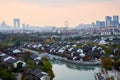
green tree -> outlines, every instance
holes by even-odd
[[[48,71],[52,71],[52,66],[50,62],[49,61],[45,61],[43,67],[43,71],[48,72]]]
[[[22,72],[23,70],[22,66],[23,64],[24,63],[20,62],[17,64],[17,69],[16,67],[17,72]]]
[[[0,69],[0,77],[4,80],[14,80],[14,78],[13,74],[12,74],[6,70],[5,70],[1,68]]]
[[[24,54],[25,54],[24,57],[23,57],[25,62],[27,62],[29,60],[30,52],[29,51],[25,51]]]
[[[53,72],[54,71],[48,71],[48,75],[50,76],[50,80],[54,80],[53,79],[55,76]]]
[[[36,66],[33,60],[28,60],[27,63],[29,66],[29,68],[34,69],[35,69]]]
[[[50,77],[50,80],[54,80],[53,79],[55,76],[52,70],[52,66],[50,62],[49,61],[45,61],[43,66],[42,69],[43,71],[47,72]]]
[[[24,63],[20,62],[17,64],[17,69],[21,69],[23,64]]]
[[[19,47],[20,45],[20,40],[16,40],[14,44],[15,46]]]
[[[13,71],[14,71],[14,65],[12,63],[10,66],[10,70]]]
[[[39,61],[38,66],[40,69],[41,69],[43,65],[44,65],[42,61]]]
[[[43,56],[41,60],[43,62],[48,61],[48,60],[47,56]]]
[[[9,47],[7,42],[4,42],[0,44],[2,50],[3,49],[7,49]]]
[[[106,45],[105,45],[100,46],[104,49],[107,54],[112,54],[114,52],[109,48],[111,47],[106,47]]]

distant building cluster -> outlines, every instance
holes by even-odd
[[[27,29],[27,31],[42,32],[54,32],[68,34],[72,35],[74,34],[89,35],[87,34],[92,35],[94,34],[99,35],[109,35],[113,34],[118,35],[120,34],[120,27],[119,16],[117,15],[113,15],[115,16],[110,17],[112,16],[107,16],[106,15],[105,20],[102,21],[98,20],[97,21],[90,24],[78,24],[80,25],[73,27],[75,28],[69,27],[68,22],[69,21],[65,21],[65,26],[61,27],[51,26],[43,26],[45,27],[39,26],[30,26],[30,25],[25,23],[21,23],[21,20],[18,18],[14,18],[13,20],[13,24],[14,25],[10,26],[4,21],[0,24],[0,31],[8,31],[8,30],[20,32],[20,31],[22,32],[26,32]]]
[[[119,16],[113,16],[113,18],[109,16],[106,16],[106,26],[119,26]]]
[[[38,26],[30,26],[29,24],[21,23],[20,19],[18,18],[14,18],[13,21],[13,25],[12,26],[8,25],[4,20],[0,25],[0,28],[1,32],[3,30],[34,30],[39,31],[50,32],[48,31],[52,32],[50,31],[55,31],[55,26],[46,26],[42,27]]]
[[[88,24],[80,24],[77,26],[76,27],[76,28],[81,29],[95,28],[108,27],[119,27],[120,25],[119,20],[119,16],[115,15],[113,17],[109,16],[107,16],[105,17],[105,21],[103,21],[97,20],[96,23]]]

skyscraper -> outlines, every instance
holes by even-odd
[[[15,18],[14,21],[14,28],[20,28],[20,19]]]
[[[112,26],[112,18],[110,16],[106,16],[105,21],[106,19],[106,26]]]
[[[115,26],[119,26],[119,16],[113,16],[113,25]]]

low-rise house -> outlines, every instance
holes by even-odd
[[[11,59],[16,59],[13,57],[8,55],[4,55],[6,56],[1,57],[1,62],[3,63],[8,60]]]
[[[0,61],[3,63],[12,63],[14,66],[15,68],[16,66],[19,62],[22,62],[23,63],[23,67],[27,66],[26,65],[26,62],[20,60],[14,57],[4,53],[0,53]],[[18,52],[20,51],[17,51],[17,49],[14,51]]]
[[[72,56],[69,54],[65,54],[65,57],[69,60],[73,60],[73,56]]]
[[[30,58],[31,59],[37,64],[38,64],[41,59],[41,57],[37,55],[31,55]]]
[[[118,40],[113,40],[108,42],[112,43],[110,44],[115,44],[120,45],[120,41]]]
[[[51,54],[55,48],[51,48],[50,51]]]
[[[81,57],[84,57],[85,55],[86,54],[82,53],[78,55]]]
[[[27,46],[29,49],[32,45],[33,44],[28,44]]]
[[[74,56],[79,56],[80,53],[75,52],[73,55]]]
[[[20,60],[8,55],[4,55],[6,56],[1,57],[0,61],[3,63],[11,65],[9,64],[13,64],[15,69],[16,67],[17,69],[17,65],[20,61],[22,63],[22,67],[25,67],[26,66],[26,62]],[[9,66],[8,65],[8,67],[9,67]]]
[[[14,54],[19,53],[21,53],[21,50],[16,49],[14,50],[13,51]]]
[[[71,46],[76,47],[77,47],[77,44],[74,44]]]
[[[42,47],[42,44],[39,43],[37,47],[38,48]]]
[[[30,59],[35,60],[41,60],[41,57],[37,55],[30,55]]]
[[[66,48],[70,47],[70,45],[66,45]]]
[[[97,49],[101,49],[102,51],[103,48],[99,46],[98,48],[97,46]]]
[[[83,53],[83,50],[82,49],[78,49],[77,52],[82,53]]]
[[[19,60],[15,60],[17,61],[13,63],[15,69],[16,67],[17,69],[17,64],[21,62],[22,63],[22,67],[26,67],[26,62]]]
[[[62,53],[66,50],[63,49],[58,50],[59,53]]]
[[[101,50],[100,53],[101,54],[105,54],[106,53],[105,50]]]
[[[73,49],[73,47],[72,47],[68,49],[68,51],[72,51]]]
[[[11,64],[13,64],[14,68],[17,68],[18,63],[22,63],[22,67],[26,67],[26,62],[22,61],[18,59],[8,59],[6,62],[6,63]]]
[[[92,51],[94,51],[97,47],[98,46],[94,46],[93,48],[92,46]]]
[[[71,52],[71,56],[74,56],[74,53],[76,52]]]
[[[37,48],[37,46],[35,43],[33,46],[32,44],[32,48],[35,48],[33,49]]]
[[[50,78],[47,73],[44,72],[38,69],[34,69],[36,70],[31,71],[31,75],[33,79],[34,80],[50,80]]]
[[[83,47],[82,49],[84,54],[85,53],[89,52],[93,49],[92,48],[91,46],[86,46],[88,47]]]
[[[1,53],[0,51],[0,57],[2,57],[6,55],[5,53]]]
[[[25,43],[24,42],[23,47],[25,47],[29,44],[27,43]]]
[[[84,59],[82,57],[78,56],[77,57],[73,57],[73,60],[78,60],[82,61]]]
[[[107,42],[106,41],[102,39],[99,43],[99,45],[105,45],[109,43]]]

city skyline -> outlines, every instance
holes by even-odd
[[[71,25],[72,27],[82,23],[91,23],[96,21],[97,20],[105,20],[105,16],[111,16],[116,15],[118,14],[119,16],[120,10],[119,5],[120,1],[118,0],[90,0],[92,1],[86,0],[65,0],[67,1],[61,0],[42,0],[44,1],[38,0],[18,0],[0,0],[0,7],[1,13],[0,18],[0,22],[4,21],[11,25],[13,25],[13,21],[12,19],[16,18],[20,18],[21,19],[23,23],[27,23],[31,25],[44,26],[48,25],[51,26],[63,26],[65,25],[65,21],[68,21],[70,27]]]
[[[103,20],[96,20],[96,21],[89,24],[86,23],[82,24],[84,23],[78,24],[76,25],[78,26],[74,26],[72,27],[74,28],[79,27],[83,28],[83,27],[87,29],[87,28],[91,28],[106,27],[120,27],[119,16],[118,15],[115,15],[111,16],[105,16],[105,19]],[[19,28],[17,29],[21,28],[28,27],[26,28],[31,27],[31,28],[34,27],[57,27],[55,28],[60,27],[60,26],[52,26],[48,25],[46,26],[42,26],[36,25],[36,26],[25,23],[24,23],[20,20],[22,19],[16,18],[13,19],[13,24],[11,25],[10,26],[7,22],[3,21],[2,22],[0,25],[1,28],[8,27]],[[60,28],[64,27],[68,28],[73,28],[71,27],[69,27],[69,25],[68,21],[65,21],[64,26],[61,26],[62,27]]]

